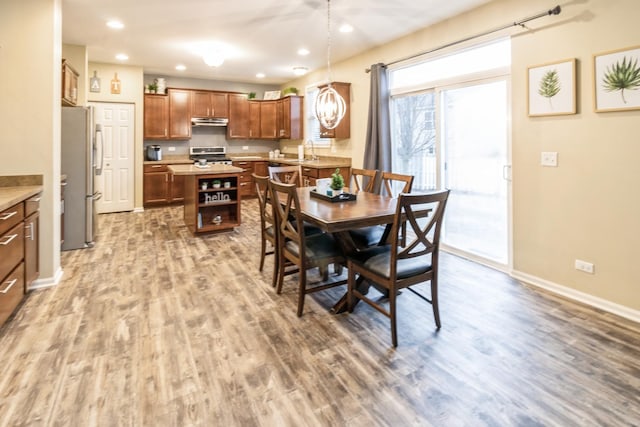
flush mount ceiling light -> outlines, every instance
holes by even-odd
[[[128,60],[129,59],[128,55],[127,55],[123,53],[120,53],[116,55],[116,59],[122,61]]]
[[[302,67],[298,66],[300,67],[293,67],[293,71],[296,76],[301,76],[306,74],[308,70],[308,68],[306,67]]]
[[[120,29],[124,28],[124,24],[120,21],[116,20],[111,20],[106,23],[106,24],[109,28],[116,29]]]
[[[345,115],[346,109],[346,105],[344,100],[336,90],[332,87],[331,82],[330,55],[330,40],[331,28],[330,5],[330,0],[327,0],[327,61],[328,83],[318,94],[315,104],[315,113],[322,126],[327,129],[333,129],[337,127]]]
[[[309,54],[311,52],[308,49],[304,48],[300,48],[297,52],[297,54],[301,56],[305,56]]]
[[[183,71],[186,70],[186,66],[181,64],[175,66],[175,69],[179,71]]]
[[[222,65],[225,59],[223,55],[218,51],[214,51],[216,52],[208,52],[203,55],[203,60],[205,64],[211,67],[218,67]]]
[[[256,79],[257,78],[261,79],[266,77],[267,76],[263,73],[257,73],[256,75]]]
[[[344,24],[340,26],[339,31],[342,33],[348,33],[353,32],[353,28],[351,25],[347,24]]]

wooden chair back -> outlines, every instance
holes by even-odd
[[[367,169],[351,168],[351,183],[349,187],[351,192],[358,192],[362,191],[372,193],[377,193],[376,188],[378,180],[379,172],[378,170]]]
[[[381,180],[385,191],[387,196],[394,197],[401,193],[410,193],[412,188],[412,184],[415,176],[383,171],[381,175]],[[398,183],[402,184],[404,185],[398,185]]]
[[[301,166],[268,166],[269,175],[270,179],[277,182],[290,184],[294,184],[297,186],[302,186],[302,179]]]

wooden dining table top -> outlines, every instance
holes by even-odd
[[[332,202],[311,196],[310,192],[315,187],[299,187],[297,191],[300,204],[300,209],[304,220],[312,223],[328,233],[336,233],[373,225],[383,225],[392,223],[395,215],[397,199],[366,192],[357,192],[357,200],[351,201]]]

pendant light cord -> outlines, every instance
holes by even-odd
[[[331,84],[331,71],[330,65],[331,43],[331,13],[330,0],[327,0],[327,63],[328,81],[329,87]]]

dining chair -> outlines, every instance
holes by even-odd
[[[283,183],[296,184],[296,186],[302,186],[302,173],[300,165],[296,166],[268,166],[269,175],[270,179]]]
[[[278,257],[277,253],[278,242],[277,240],[278,236],[274,210],[269,192],[269,176],[262,176],[252,173],[252,176],[255,182],[257,192],[260,215],[261,247],[259,271],[262,272],[266,255],[274,254],[274,266],[272,282],[272,286],[275,287],[277,283],[278,263]],[[271,245],[271,250],[267,252],[267,244]]]
[[[410,193],[412,189],[412,185],[414,177],[410,175],[401,174],[383,171],[380,175],[380,187],[384,187],[384,194],[390,197],[396,197],[397,194],[404,193]],[[384,236],[385,226],[371,226],[359,229],[351,230],[350,235],[356,247],[362,249],[381,244],[383,244],[382,240]],[[402,242],[405,242],[406,224],[401,227],[403,237]]]
[[[277,252],[279,257],[278,264],[279,268],[277,288],[277,293],[281,293],[285,274],[285,265],[287,261],[296,265],[298,274],[298,297],[297,316],[302,316],[306,294],[313,293],[346,284],[347,280],[318,284],[311,286],[307,283],[307,270],[318,267],[321,271],[328,271],[329,264],[344,264],[345,260],[339,245],[330,234],[325,233],[319,234],[307,235],[299,230],[304,230],[303,221],[300,212],[300,204],[295,185],[278,182],[272,179],[270,183],[271,196],[274,204],[279,235],[278,239],[279,245]]]
[[[351,183],[349,186],[351,192],[358,192],[363,191],[371,193],[378,193],[375,190],[378,182],[379,172],[378,170],[371,169],[367,169],[351,168]]]
[[[396,316],[398,291],[405,288],[432,304],[436,327],[440,330],[441,324],[438,300],[438,268],[440,233],[449,191],[448,189],[427,194],[400,194],[390,236],[390,244],[371,248],[348,256],[347,266],[348,272],[348,302],[349,312],[353,312],[356,297],[390,318],[392,343],[395,348],[398,344]],[[356,289],[356,275],[388,290],[388,308],[366,296]],[[417,218],[414,212],[414,206],[429,204],[433,210],[427,218]],[[400,229],[403,223],[408,223],[411,228],[411,239],[405,246],[401,245]],[[409,287],[430,280],[431,294],[429,298]]]

